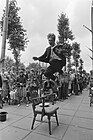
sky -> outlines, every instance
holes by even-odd
[[[89,56],[88,55],[92,56],[91,55],[91,53],[87,47],[92,48],[92,42],[91,40],[92,36],[90,32],[85,28],[82,26],[85,25],[90,28],[91,28],[91,6],[92,0],[17,0],[17,6],[21,8],[19,15],[21,18],[23,27],[27,30],[27,36],[29,40],[29,42],[25,52],[22,52],[21,58],[21,62],[23,62],[26,66],[30,63],[34,62],[32,58],[34,56],[39,56],[43,54],[46,48],[47,46],[48,48],[47,34],[51,32],[55,34],[56,36],[56,41],[57,39],[58,33],[57,29],[58,19],[62,12],[68,17],[69,21],[69,26],[72,31],[75,38],[74,41],[75,41],[80,44],[81,54],[81,58],[83,59],[84,63],[84,68],[88,73],[92,68],[92,62]],[[0,21],[3,13],[3,9],[4,9],[6,4],[6,0],[0,0]],[[6,56],[8,56],[12,57],[12,56],[11,52],[7,49],[8,47],[8,45],[6,45]],[[0,35],[0,49],[1,51],[2,42],[2,38]]]

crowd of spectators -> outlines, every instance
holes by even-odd
[[[54,81],[51,79],[46,78],[44,75],[45,70],[43,69],[39,70],[31,69],[20,69],[18,74],[17,75],[15,70],[11,68],[11,70],[7,71],[4,69],[2,69],[2,71],[0,75],[0,101],[3,104],[7,102],[10,106],[11,104],[20,106],[23,103],[25,103],[27,107],[32,100],[32,98],[39,96],[42,96],[43,91],[46,94],[50,92],[55,92],[56,94],[55,99],[58,100],[63,101],[68,98],[72,95],[77,95],[82,94],[82,90],[87,87],[87,86],[89,83],[89,75],[83,74],[82,76],[79,74],[75,74],[74,72],[66,73],[68,72],[63,72],[63,74],[55,73],[55,81]]]

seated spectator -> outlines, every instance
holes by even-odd
[[[57,86],[56,81],[55,83],[52,79],[46,78],[48,79],[44,82],[43,87],[44,95],[55,93],[56,93],[55,96],[56,99],[58,95]],[[52,97],[52,95],[48,98],[51,98],[52,101],[54,97],[53,98],[54,94]]]

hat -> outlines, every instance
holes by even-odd
[[[19,73],[23,73],[23,70],[20,70]]]
[[[34,68],[31,68],[31,71],[34,71]]]

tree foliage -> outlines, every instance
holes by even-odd
[[[7,49],[11,50],[13,55],[14,55],[14,58],[17,66],[20,60],[21,51],[25,51],[25,49],[27,46],[28,40],[26,32],[27,31],[23,28],[20,16],[18,16],[18,13],[20,9],[17,5],[17,1],[15,0],[11,0],[9,4],[8,20],[8,30],[7,37],[9,45],[9,48]],[[2,19],[0,22],[1,26],[1,32],[3,29],[3,23],[5,14],[5,10],[2,11],[4,11]]]
[[[79,62],[81,49],[80,51],[80,44],[79,44],[76,42],[75,41],[72,45],[73,49],[72,55],[73,55],[74,64],[77,70],[77,67],[79,67]]]
[[[41,65],[37,63],[28,63],[30,64],[26,67],[29,69],[33,69],[32,68],[36,70],[41,69]]]
[[[21,18],[18,16],[18,12],[20,9],[21,8],[17,7],[17,3],[16,0],[12,0],[11,2],[10,0],[9,9],[9,13],[8,28],[8,36],[10,45],[10,49],[14,49],[15,48],[19,50],[20,51],[24,51],[27,46],[28,38],[27,40],[26,34],[27,36],[26,31],[23,27],[21,22]]]
[[[72,31],[70,30],[69,23],[69,19],[65,16],[67,15],[63,13],[59,16],[58,20],[58,24],[57,27],[59,35],[58,36],[58,44],[62,44],[63,46],[62,47],[65,51],[65,55],[70,58],[69,56],[71,56],[72,46],[70,43],[74,38]]]
[[[58,36],[59,41],[58,42],[62,44],[67,42],[69,40],[73,40],[74,38],[74,37],[71,30],[70,31],[69,24],[69,19],[65,16],[67,15],[63,13],[59,16],[58,21],[58,25],[57,26],[59,35]]]
[[[57,26],[59,35],[58,36],[58,42],[56,43],[61,44],[62,44],[62,49],[63,49],[65,53],[64,53],[68,60],[68,67],[67,65],[68,68],[68,72],[71,68],[71,59],[70,61],[71,57],[72,53],[71,55],[72,47],[72,45],[70,43],[74,38],[72,31],[70,30],[69,23],[69,19],[65,16],[67,15],[63,13],[59,16],[58,21],[58,25]]]
[[[12,58],[11,60],[11,58],[7,56],[5,59],[5,66],[4,67],[6,71],[7,69],[7,71],[11,69],[12,66],[15,66],[15,64],[13,60]]]
[[[83,63],[84,63],[82,59],[80,57],[79,62],[79,72],[82,76],[83,70]]]

